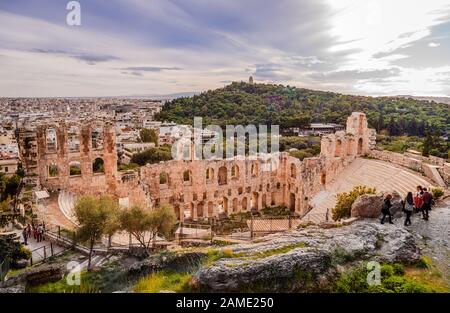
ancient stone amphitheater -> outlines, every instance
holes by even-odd
[[[450,165],[441,159],[433,158],[424,159],[375,150],[375,130],[369,129],[365,114],[354,112],[347,120],[346,130],[323,136],[321,140],[321,152],[319,156],[300,160],[284,152],[263,155],[216,160],[174,160],[157,164],[149,164],[133,171],[118,172],[115,134],[111,123],[99,121],[81,121],[77,124],[68,125],[62,122],[40,125],[34,131],[26,129],[21,132],[20,149],[26,172],[37,177],[39,187],[60,193],[58,204],[64,217],[73,221],[73,207],[76,197],[85,194],[110,194],[126,207],[137,204],[152,208],[162,203],[171,204],[179,220],[205,220],[252,210],[260,210],[265,207],[283,205],[303,218],[318,221],[326,219],[326,211],[334,207],[336,193],[350,190],[357,185],[376,187],[378,191],[396,191],[403,195],[417,186],[444,185],[450,178]]]

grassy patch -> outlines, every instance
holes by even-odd
[[[443,285],[440,279],[433,280],[431,276],[423,273],[427,270],[416,267],[410,268],[406,268],[401,264],[382,264],[381,269],[380,285],[369,285],[367,279],[370,274],[366,267],[361,265],[342,275],[336,280],[333,290],[336,292],[353,293],[422,293],[445,292],[449,291],[448,286]]]
[[[80,285],[69,285],[65,278],[62,279],[56,282],[52,282],[35,286],[31,286],[27,288],[27,292],[32,293],[95,293],[100,291],[90,284],[89,280],[86,279],[87,272],[83,271],[81,274],[81,281]]]
[[[189,283],[192,277],[190,273],[182,273],[167,271],[159,271],[152,274],[139,280],[138,283],[134,286],[133,291],[141,293],[155,293],[163,291],[186,292],[192,291]]]
[[[69,285],[67,282],[66,277],[56,282],[48,283],[35,286],[30,286],[27,290],[28,292],[37,293],[98,293],[102,292],[107,293],[113,292],[121,289],[128,283],[125,272],[119,268],[118,262],[112,262],[104,266],[97,270],[89,271],[85,270],[81,272],[80,285]]]
[[[439,271],[428,256],[423,256],[418,263],[412,266],[406,267],[404,273],[407,278],[413,281],[421,284],[425,286],[438,292],[443,292],[450,293],[450,286],[448,282],[444,279]]]
[[[304,248],[308,246],[306,243],[302,242],[293,244],[278,248],[251,254],[249,258],[252,259],[259,259],[268,257],[274,255],[283,254],[297,248]]]

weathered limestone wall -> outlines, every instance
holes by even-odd
[[[36,135],[37,148],[35,154],[35,158],[38,164],[37,174],[42,187],[52,190],[64,189],[75,193],[90,194],[99,194],[115,189],[117,177],[117,153],[115,145],[115,134],[112,122],[89,121],[81,123],[72,123],[56,122],[37,126]],[[101,170],[94,172],[93,166],[95,159],[101,159]],[[71,165],[81,169],[81,174],[71,175],[70,170]],[[69,129],[76,132],[70,134],[70,140],[78,144],[69,145]],[[93,136],[93,128],[101,134],[97,137]],[[56,134],[50,138],[50,134]]]
[[[443,159],[435,157],[428,157],[418,156],[410,153],[404,154],[381,150],[371,150],[368,156],[405,167],[421,173],[433,181],[440,186],[445,187],[445,184],[449,184],[449,167],[448,163],[444,163]],[[443,166],[439,166],[440,163]]]
[[[447,186],[450,185],[450,163],[445,163],[442,168],[439,168],[438,171],[445,182]]]
[[[368,154],[374,146],[375,130],[368,129],[366,116],[362,113],[355,112],[348,118],[346,130],[322,137],[320,156],[300,160],[285,153],[276,153],[254,157],[238,157],[222,160],[174,160],[157,164],[149,164],[137,170],[118,173],[114,129],[110,123],[97,121],[67,124],[61,122],[45,124],[38,127],[36,132],[38,173],[41,185],[49,189],[62,189],[79,194],[97,194],[108,193],[120,199],[121,203],[128,206],[139,204],[151,208],[163,203],[171,204],[180,220],[190,219],[197,220],[253,210],[260,210],[265,207],[281,205],[287,206],[293,212],[302,215],[308,212],[310,199],[338,176],[347,165],[357,157]],[[81,171],[79,175],[70,174],[70,165],[78,161]],[[96,159],[101,159],[103,163],[102,171],[94,174],[93,165]],[[51,172],[50,168],[57,169],[57,174]]]
[[[142,168],[140,172],[141,182],[145,187],[146,194],[150,196],[152,204],[167,203],[173,206],[179,219],[199,219],[255,210],[259,210],[268,206],[284,205],[302,216],[309,210],[309,201],[316,193],[325,188],[327,183],[335,179],[342,171],[355,157],[367,154],[374,145],[375,131],[367,128],[367,119],[363,113],[354,113],[348,118],[346,131],[322,137],[321,146],[321,155],[317,157],[307,158],[302,161],[285,153],[274,154],[267,161],[262,155],[259,159],[239,158],[223,160],[199,160],[187,161],[177,160],[150,165]]]

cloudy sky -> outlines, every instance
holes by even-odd
[[[251,74],[257,82],[274,82],[309,88],[356,94],[381,95],[450,95],[450,0],[440,0],[211,0],[81,0],[81,26],[69,26],[66,22],[68,0],[0,0],[0,96],[108,96],[158,94],[199,91],[220,87],[232,81],[247,80]]]

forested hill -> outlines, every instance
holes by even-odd
[[[277,124],[282,128],[306,125],[312,122],[331,122],[344,124],[348,116],[354,111],[359,111],[367,114],[370,126],[378,131],[385,129],[392,135],[399,135],[403,134],[423,136],[426,128],[443,134],[450,131],[450,105],[397,97],[372,97],[348,95],[272,84],[250,84],[242,82],[235,82],[223,88],[208,91],[192,97],[179,98],[166,103],[157,118],[163,121],[172,121],[185,124],[192,124],[194,116],[203,116],[203,125],[214,124],[220,125]]]

